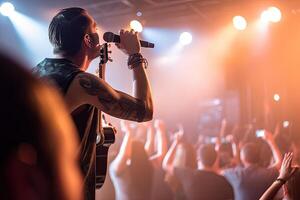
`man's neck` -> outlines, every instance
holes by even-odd
[[[80,68],[81,70],[86,71],[91,61],[89,60],[87,55],[84,55],[79,53],[73,56],[60,55],[58,54],[54,57],[59,58],[63,58],[69,60]]]

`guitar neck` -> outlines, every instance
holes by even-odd
[[[109,146],[114,143],[115,139],[115,129],[111,128],[103,127],[103,121],[105,125],[106,123],[105,118],[100,110],[98,110],[99,114],[100,126],[100,130],[99,131],[104,139],[103,144],[96,144],[96,162],[95,169],[96,175],[95,179],[96,189],[97,189],[101,188],[104,183],[107,171],[107,159]],[[105,72],[106,64],[109,59],[107,50],[108,44],[104,43],[102,47],[99,66],[98,73],[99,78],[105,80]]]
[[[99,62],[101,63],[99,63],[99,67],[98,71],[99,69],[99,75],[98,73],[99,78],[105,80],[105,71],[106,63]],[[103,119],[102,115],[102,112],[99,110],[100,129],[101,129],[100,132],[101,132],[103,128],[102,117]]]
[[[103,79],[104,81],[105,79],[105,72],[106,64],[103,64],[99,63],[99,75],[98,73],[99,78]]]

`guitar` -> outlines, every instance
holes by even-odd
[[[103,116],[100,112],[100,120],[102,124],[102,128],[101,132],[102,134],[102,138],[104,135],[104,140],[103,144],[100,143],[101,139],[101,135],[99,134],[97,135],[96,148],[96,163],[95,170],[96,174],[95,181],[95,185],[96,189],[100,189],[104,183],[107,171],[107,160],[108,152],[110,145],[114,143],[115,142],[115,138],[116,130],[111,124],[106,122],[104,115]],[[100,78],[104,79],[104,69],[105,65],[108,61],[112,61],[108,54],[111,53],[108,49],[108,45],[109,44],[105,43],[101,45],[100,56],[99,71],[98,73]]]

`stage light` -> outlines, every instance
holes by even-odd
[[[281,11],[276,7],[269,7],[268,9],[262,12],[261,17],[261,21],[265,23],[270,22],[271,22],[275,23],[280,21],[282,16]]]
[[[130,25],[131,29],[132,29],[137,32],[142,32],[143,28],[142,24],[137,20],[132,20],[130,23]]]
[[[142,12],[141,11],[137,11],[136,16],[141,17],[142,16]]]
[[[15,10],[14,6],[12,6],[14,5],[8,2],[6,2],[2,4],[0,8],[0,13],[5,16],[9,16],[13,14]]]
[[[184,32],[182,33],[181,34],[179,39],[180,43],[180,44],[185,45],[187,45],[191,43],[192,41],[192,35],[188,32]]]
[[[13,14],[8,17],[16,31],[17,34],[21,40],[26,50],[22,53],[28,57],[29,64],[33,66],[45,57],[53,57],[52,50],[53,48],[49,42],[48,35],[48,26],[45,22],[38,21],[17,11],[16,10]]]
[[[247,22],[245,18],[241,16],[237,16],[233,17],[233,24],[236,29],[241,30],[245,30],[247,26]]]
[[[221,100],[219,99],[214,99],[213,102],[214,106],[215,104],[216,106],[221,104]]]
[[[269,14],[268,10],[266,10],[262,12],[260,19],[263,24],[265,24],[269,22],[270,20],[270,12]]]
[[[276,7],[269,7],[268,10],[270,19],[269,19],[270,21],[275,23],[280,21],[281,19],[281,11]]]
[[[283,127],[286,128],[289,126],[289,121],[283,121]]]
[[[273,99],[278,102],[280,100],[280,96],[278,94],[274,94]]]

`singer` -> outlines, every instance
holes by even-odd
[[[152,119],[153,111],[152,97],[150,87],[145,68],[146,60],[141,53],[141,46],[136,32],[123,30],[120,31],[120,43],[117,44],[118,48],[128,55],[128,69],[132,71],[133,77],[133,96],[114,89],[104,80],[92,74],[86,72],[92,60],[98,58],[100,54],[100,49],[99,36],[97,32],[98,27],[94,19],[84,9],[72,7],[60,10],[54,17],[49,26],[49,39],[54,48],[55,58],[46,58],[35,67],[33,72],[42,78],[56,85],[61,92],[72,116],[82,143],[78,148],[80,155],[80,164],[84,178],[85,184],[84,191],[85,199],[90,200],[95,199],[95,166],[94,168],[96,134],[102,126],[99,122],[99,110],[118,118],[140,122],[147,121]],[[102,66],[104,71],[106,66]]]

